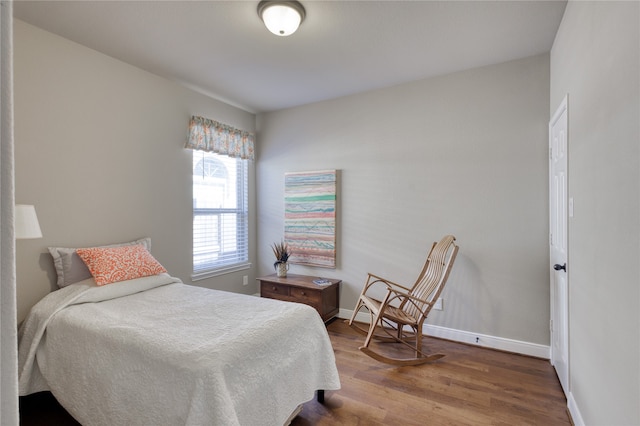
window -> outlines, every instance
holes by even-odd
[[[192,279],[196,280],[248,268],[248,212],[247,203],[248,195],[247,160],[201,151],[193,151],[193,272]]]

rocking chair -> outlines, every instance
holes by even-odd
[[[366,337],[364,345],[358,349],[378,361],[395,365],[417,365],[443,358],[443,354],[426,355],[422,351],[422,330],[424,321],[443,290],[458,251],[454,236],[448,234],[438,243],[434,242],[421,272],[412,287],[406,287],[370,273],[348,324]],[[411,358],[395,358],[383,355],[369,348],[372,338],[382,342],[399,342],[411,348],[416,356]],[[369,330],[365,330],[354,322],[356,316],[362,308],[368,309],[370,316]],[[368,295],[371,288],[386,286],[386,294],[380,300]],[[411,329],[412,333],[406,333],[405,326]]]

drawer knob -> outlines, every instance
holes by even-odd
[[[272,290],[275,291],[277,288],[274,286],[272,286]]]
[[[305,296],[303,295],[305,295],[307,294],[303,291],[302,290],[301,295]]]

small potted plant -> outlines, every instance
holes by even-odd
[[[288,260],[291,254],[288,246],[285,242],[281,241],[280,243],[275,243],[272,245],[272,249],[275,256],[276,260],[274,264],[274,268],[278,277],[286,277],[288,269]]]

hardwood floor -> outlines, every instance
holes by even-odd
[[[566,401],[555,373],[548,361],[431,338],[424,338],[424,348],[427,353],[443,352],[447,356],[431,364],[413,367],[396,367],[380,363],[361,353],[358,349],[364,339],[340,320],[335,320],[327,326],[335,352],[342,388],[338,391],[326,391],[324,405],[313,400],[305,404],[301,413],[292,421],[291,426],[324,425],[404,425],[434,425],[571,425],[566,409]],[[55,425],[69,426],[78,424],[55,400],[48,392],[21,398],[21,426]],[[393,345],[385,344],[385,350],[394,351]]]
[[[556,375],[549,361],[425,337],[423,346],[426,353],[445,353],[445,357],[431,364],[413,367],[395,367],[375,361],[358,350],[364,339],[341,320],[336,320],[328,326],[335,353],[342,386],[339,391],[326,391],[324,405],[312,401],[304,405],[303,409],[291,426],[318,425],[544,425],[570,425],[565,398]],[[388,344],[378,344],[377,348],[384,346],[389,351]]]

